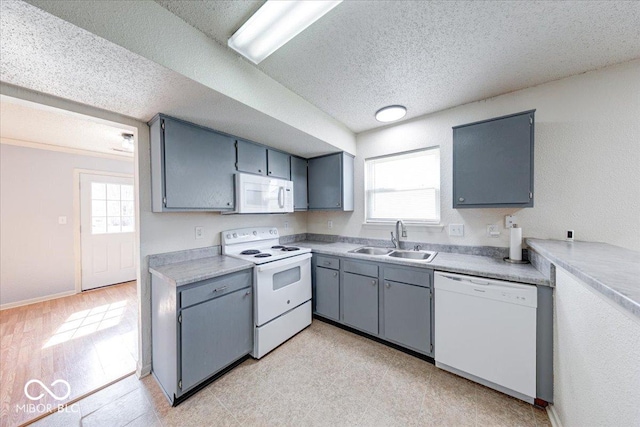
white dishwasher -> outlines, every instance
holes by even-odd
[[[537,287],[533,286],[457,274],[436,272],[434,306],[435,313],[434,326],[435,330],[434,345],[436,366],[531,403],[536,398],[536,325]]]

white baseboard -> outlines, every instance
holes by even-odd
[[[140,378],[145,377],[151,373],[151,364],[150,364],[143,366],[138,363],[136,373],[139,379]]]
[[[51,300],[68,296],[75,295],[77,291],[73,290],[45,296],[41,297],[34,298],[11,303],[8,303],[0,305],[0,311],[3,310],[27,305],[41,302]]]
[[[562,427],[562,424],[553,404],[549,404],[546,409],[551,423],[553,427]]]

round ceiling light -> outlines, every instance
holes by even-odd
[[[390,122],[398,120],[402,118],[406,115],[406,111],[407,111],[405,107],[400,105],[393,105],[384,107],[377,111],[375,115],[376,120],[383,122]]]

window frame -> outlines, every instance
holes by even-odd
[[[396,220],[401,220],[406,224],[426,226],[441,226],[441,202],[440,198],[441,194],[440,189],[442,180],[441,169],[441,147],[437,145],[406,151],[392,153],[384,155],[366,158],[364,160],[364,220],[363,225],[382,225],[395,224]],[[430,151],[431,150],[437,150],[439,172],[438,170],[438,188],[435,188],[435,206],[436,218],[432,220],[425,220],[405,218],[405,217],[385,219],[381,218],[370,218],[369,213],[371,209],[369,196],[372,191],[369,187],[370,177],[370,168],[367,162],[381,159],[406,155],[422,152]]]

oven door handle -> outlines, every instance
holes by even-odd
[[[258,272],[262,272],[277,269],[281,269],[287,266],[291,266],[303,263],[308,260],[313,256],[309,253],[300,255],[296,255],[285,259],[272,262],[262,265],[256,267]]]

